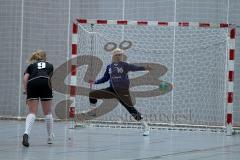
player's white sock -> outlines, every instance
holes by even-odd
[[[36,115],[31,113],[27,115],[26,119],[25,132],[24,133],[28,135],[30,134],[32,127],[35,121],[36,116],[34,116]]]
[[[47,129],[48,137],[51,137],[53,134],[53,118],[52,114],[49,114],[45,116],[45,120]]]
[[[48,137],[47,142],[48,144],[52,144],[55,136],[54,135],[53,133]]]
[[[98,103],[92,104],[94,103],[90,103],[90,109],[95,109],[97,104]]]

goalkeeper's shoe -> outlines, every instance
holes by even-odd
[[[147,122],[143,121],[141,122],[143,126],[143,136],[149,136],[150,131],[150,127],[148,126]]]
[[[90,104],[90,105],[89,109],[83,112],[84,113],[88,115],[86,116],[95,117],[96,117],[97,113],[96,112],[96,107],[97,109],[96,104]]]

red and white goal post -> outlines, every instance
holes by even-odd
[[[72,32],[72,59],[82,55],[91,55],[100,58],[103,62],[103,67],[98,75],[101,76],[105,69],[104,67],[112,60],[104,49],[104,45],[109,42],[113,42],[118,45],[124,40],[132,42],[132,47],[126,51],[127,61],[133,63],[158,63],[167,67],[168,69],[167,73],[158,77],[158,78],[174,84],[173,90],[166,94],[157,96],[149,92],[157,87],[156,84],[150,85],[141,84],[140,89],[134,86],[131,90],[136,93],[145,91],[150,94],[144,97],[143,95],[136,96],[137,102],[135,106],[144,115],[146,120],[153,126],[161,125],[178,126],[188,126],[204,128],[222,128],[228,135],[232,135],[233,129],[234,68],[236,29],[234,25],[223,23],[217,24],[209,23],[187,22],[136,21],[120,20],[105,20],[85,19],[79,18],[73,23]],[[73,101],[69,111],[70,117],[74,118],[76,114],[87,108],[81,108],[89,105],[88,99],[86,95],[78,95],[77,86],[87,86],[87,83],[83,82],[84,71],[81,64],[75,60],[71,65],[71,75],[69,88],[70,92],[70,96]],[[130,122],[134,120],[128,117],[126,111],[120,107],[116,107],[112,112],[97,118],[98,121],[105,122],[112,122],[119,121],[119,116],[121,121]],[[137,73],[133,73],[133,77],[142,76]],[[240,123],[236,121],[235,125],[239,125]]]

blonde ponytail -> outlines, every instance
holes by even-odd
[[[41,50],[37,50],[33,52],[29,60],[29,63],[32,63],[36,61],[46,61],[47,60],[46,53],[45,51]]]

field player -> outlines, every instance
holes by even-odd
[[[22,144],[27,147],[29,146],[29,136],[36,117],[37,110],[39,101],[41,101],[42,109],[45,116],[45,120],[47,128],[48,137],[47,142],[48,144],[52,144],[53,138],[54,138],[53,129],[53,117],[51,111],[51,105],[53,96],[52,93],[51,81],[51,77],[53,73],[53,65],[46,61],[47,59],[45,51],[41,50],[36,50],[36,51],[32,53],[32,55],[29,60],[29,65],[26,70],[24,74],[23,84],[24,86],[24,92],[27,96],[26,102],[29,109],[29,113],[26,118],[26,122],[25,131],[23,137]]]

